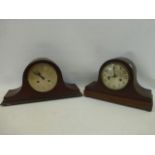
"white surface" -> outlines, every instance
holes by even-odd
[[[128,107],[110,103],[102,101],[84,97],[80,97],[78,98],[74,98],[43,102],[6,107],[0,107],[0,133],[3,134],[155,134],[155,111],[153,108],[153,112],[148,112]],[[81,90],[84,88],[81,86]]]
[[[111,58],[122,56],[124,56],[130,59],[136,64],[138,71],[139,82],[145,87],[154,90],[155,86],[154,58],[155,44],[155,20],[0,20],[0,72],[1,70],[0,81],[1,86],[0,90],[1,100],[8,89],[16,88],[21,85],[22,75],[23,71],[28,63],[39,57],[47,57],[55,61],[62,71],[65,81],[72,83],[77,83],[83,91],[84,86],[97,79],[99,69],[102,63]],[[0,107],[0,134],[155,134],[155,109],[151,113],[131,108],[118,105],[89,98],[82,97],[80,98],[76,98],[61,100],[44,102],[6,107]]]

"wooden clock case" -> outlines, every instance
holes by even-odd
[[[137,73],[136,68],[132,62],[128,59],[124,58],[115,58],[117,59],[113,59],[106,62],[101,66],[99,73],[98,81],[97,82],[93,82],[87,86],[86,87],[84,93],[85,96],[103,100],[116,103],[119,104],[132,107],[137,108],[148,111],[151,111],[152,109],[153,103],[153,99],[152,95],[151,90],[146,89],[141,87],[138,82],[137,79]],[[128,68],[129,76],[130,76],[129,81],[126,87],[121,90],[111,90],[104,86],[103,82],[102,84],[101,73],[102,71],[105,66],[112,62],[116,62],[121,63],[126,66],[127,70]]]
[[[38,59],[29,64],[25,70],[23,76],[22,85],[20,88],[12,90],[9,90],[7,94],[6,94],[2,103],[3,106],[6,106],[19,104],[35,102],[43,101],[48,100],[53,100],[57,99],[74,97],[78,97],[82,96],[81,92],[75,84],[69,84],[65,83],[63,79],[62,74],[58,66],[53,62],[47,59]],[[47,63],[53,66],[55,69],[57,73],[58,79],[57,84],[54,89],[48,92],[38,92],[33,89],[32,88],[29,84],[28,79],[28,73],[31,67],[38,63]]]

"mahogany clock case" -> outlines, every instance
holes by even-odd
[[[69,84],[65,83],[63,79],[62,74],[58,66],[53,62],[47,59],[37,59],[28,65],[23,74],[22,86],[19,88],[13,90],[9,90],[7,94],[6,94],[2,103],[3,106],[6,106],[19,104],[35,102],[50,100],[61,99],[63,98],[78,97],[82,96],[81,92],[75,84]],[[54,89],[48,92],[38,92],[33,89],[30,85],[28,81],[28,73],[31,67],[38,63],[47,63],[55,68],[58,78],[57,83]]]
[[[153,99],[152,95],[151,90],[146,89],[141,87],[138,82],[137,79],[137,73],[135,65],[128,59],[126,58],[115,58],[117,59],[113,59],[106,62],[102,65],[99,72],[98,81],[93,82],[87,86],[86,87],[84,93],[85,96],[94,98],[98,99],[115,103],[123,105],[141,109],[143,110],[150,111],[152,110],[153,103]],[[119,63],[120,63],[126,66],[127,69],[129,74],[129,79],[128,83],[125,88],[124,88],[120,90],[111,90],[104,85],[101,78],[101,74],[104,67],[109,64],[114,62]]]

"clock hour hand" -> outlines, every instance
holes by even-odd
[[[40,74],[42,73],[38,72],[33,72],[34,74],[38,76],[42,79],[45,80],[45,77]]]

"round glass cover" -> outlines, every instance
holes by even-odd
[[[57,83],[58,79],[57,73],[54,67],[51,65],[47,63],[36,63],[38,64],[34,64],[30,69],[28,75],[28,81],[31,87],[35,90],[39,92],[46,92],[50,91],[54,89]]]
[[[108,88],[112,90],[120,90],[126,87],[129,81],[129,74],[128,70],[125,65],[121,64],[123,63],[113,62],[115,63],[110,63],[105,66],[102,71],[101,74],[102,83]]]

